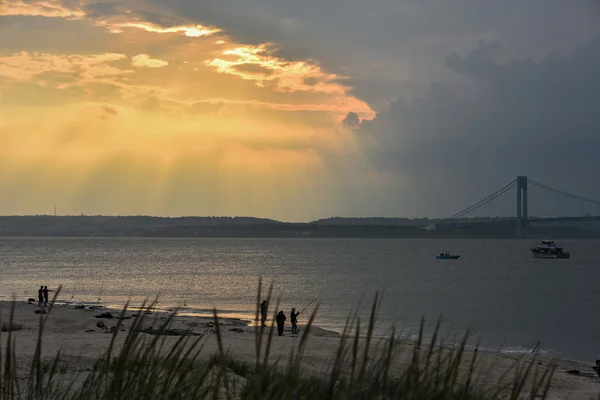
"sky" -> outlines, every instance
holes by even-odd
[[[306,221],[334,216],[444,217],[466,208],[521,175],[575,194],[600,200],[600,4],[594,0],[506,0],[501,2],[424,0],[305,0],[301,2],[285,0],[129,0],[115,1],[75,0],[0,0],[0,215],[51,214],[55,205],[60,215],[256,216],[289,221]],[[484,211],[490,215],[513,214],[511,198]]]

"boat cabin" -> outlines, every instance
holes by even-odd
[[[570,258],[570,253],[564,250],[564,246],[556,244],[553,240],[542,240],[537,246],[531,249],[531,251],[536,258]]]

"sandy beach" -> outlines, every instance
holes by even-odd
[[[111,340],[111,333],[118,321],[119,310],[95,309],[77,309],[72,306],[58,305],[51,309],[44,332],[42,352],[44,359],[51,360],[59,350],[63,361],[61,373],[71,378],[87,370],[94,360],[102,356]],[[555,362],[557,366],[551,388],[549,399],[597,399],[600,391],[600,380],[589,365],[565,360],[552,360],[538,356],[536,363],[541,372]],[[34,312],[41,309],[36,305],[24,302],[15,302],[13,322],[17,363],[22,374],[26,374],[26,366],[36,349],[40,316]],[[235,319],[219,318],[219,326],[225,350],[240,360],[255,361],[255,327],[250,326],[250,321]],[[307,372],[318,374],[323,372],[331,361],[340,342],[340,334],[314,327],[301,364]],[[200,358],[208,358],[218,350],[213,318],[192,316],[184,314],[176,315],[171,325],[174,336],[167,337],[167,341],[178,340],[177,334],[186,331],[203,338],[204,348]],[[527,361],[533,356],[478,351],[477,356],[481,378],[477,384],[484,385],[496,383],[520,359]],[[289,330],[290,325],[286,325],[284,336],[278,337],[275,329],[270,359],[285,365],[291,351],[300,339],[299,335],[292,335]],[[117,336],[115,352],[119,349],[139,311],[132,310],[128,312]],[[144,327],[149,331],[162,325],[168,316],[163,313],[145,315]],[[408,360],[415,344],[409,341],[401,341],[396,361],[400,366]],[[12,302],[0,302],[0,312],[4,332],[10,318]],[[464,369],[467,370],[474,351],[469,351],[464,358]],[[2,333],[1,343],[3,353],[6,345],[6,333]],[[110,312],[115,318],[96,318],[106,312]],[[572,370],[581,371],[578,375],[568,374]],[[304,321],[300,319],[300,330]]]

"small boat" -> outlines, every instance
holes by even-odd
[[[455,255],[450,252],[446,251],[445,252],[441,252],[440,254],[436,256],[436,259],[457,259],[461,256],[459,255]]]
[[[531,252],[534,258],[570,258],[570,253],[564,250],[564,247],[555,243],[554,241],[550,240],[542,240],[537,246],[530,249]]]

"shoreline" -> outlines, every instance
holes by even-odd
[[[54,310],[61,308],[73,309],[78,311],[99,313],[106,312],[111,312],[116,321],[124,308],[116,304],[96,305],[86,302],[77,302],[69,303],[59,300],[54,307]],[[173,307],[166,308],[153,308],[151,313],[147,314],[150,318],[157,315],[163,318],[175,312],[175,319],[192,319],[196,318],[206,323],[210,323],[214,318],[211,312],[177,311],[181,310],[195,310],[194,306],[180,309]],[[502,354],[508,356],[514,356],[529,357],[533,356],[532,349],[517,345],[497,346],[482,346],[476,347],[468,343],[465,348],[471,351],[477,351],[489,354]],[[217,315],[220,321],[238,326],[244,326],[251,329],[255,327],[254,318],[244,313],[233,311],[222,314],[217,309]],[[566,362],[581,364],[589,366],[593,360],[589,361],[580,360],[563,357],[552,349],[544,349],[543,342],[541,348],[534,355],[548,359],[554,359]],[[313,324],[311,328],[313,332],[317,331],[322,335],[342,337],[343,327],[332,327]],[[397,335],[395,340],[407,343],[415,343],[418,337],[417,333],[410,335]],[[128,314],[135,314],[141,310],[141,305],[130,306],[126,309]],[[21,300],[15,300],[19,304],[37,308],[37,302],[31,303]],[[388,340],[389,336],[374,333],[372,337],[378,340]],[[442,345],[448,349],[458,344],[458,342],[447,341]],[[13,302],[9,300],[0,300],[0,309]],[[290,332],[291,326],[289,318],[285,325],[285,330]],[[427,343],[431,336],[425,335],[422,342]],[[84,305],[86,309],[77,309],[75,305]],[[299,323],[300,333],[305,324]],[[359,337],[365,337],[363,332]],[[268,323],[267,330],[271,327]],[[206,307],[201,310],[208,310]]]
[[[70,371],[78,372],[85,371],[89,365],[104,354],[112,338],[120,310],[105,307],[94,309],[78,309],[57,304],[48,316],[42,343],[42,353],[45,360],[51,359],[59,350]],[[520,360],[527,362],[535,359],[537,369],[549,369],[554,361],[556,368],[550,399],[561,399],[568,398],[579,399],[596,398],[600,387],[600,380],[588,363],[553,358],[540,355],[504,353],[466,347],[464,357],[464,368],[468,368],[471,359],[476,356],[483,367],[490,366],[490,376],[483,381],[483,385],[502,378],[503,373],[510,370]],[[184,315],[175,315],[169,328],[174,336],[165,336],[166,343],[174,343],[184,331],[200,337],[204,347],[202,358],[207,358],[216,353],[219,347],[216,337],[216,329],[220,331],[224,349],[241,361],[254,362],[256,328],[248,324],[249,321],[236,318],[219,317],[217,328],[212,317]],[[39,321],[38,306],[17,300],[12,324],[18,329],[12,332],[15,342],[15,351],[18,361],[25,370],[36,348]],[[321,374],[330,364],[340,343],[340,334],[313,325],[302,360],[302,367],[308,374]],[[289,353],[298,346],[304,326],[300,325],[300,335],[289,334],[290,324],[286,324],[284,335],[280,337],[274,331],[269,362],[285,364],[289,358]],[[396,344],[398,352],[398,365],[403,365],[413,351],[427,351],[429,344],[423,343],[421,348],[415,346],[415,342],[408,339],[402,339]],[[150,336],[167,319],[168,313],[158,311],[144,316],[144,330],[140,330],[141,334]],[[136,309],[126,312],[126,317],[115,341],[115,351],[119,351],[135,318]],[[0,312],[2,324],[7,325],[13,302],[0,301]],[[7,335],[4,331],[0,340],[0,345],[5,352]],[[376,337],[372,342],[378,352],[377,342],[386,344],[385,338]],[[115,318],[95,318],[109,311]],[[435,346],[442,351],[449,351],[452,345]],[[579,375],[568,375],[568,370],[579,370]],[[358,340],[361,348],[365,342],[364,337]],[[268,334],[271,327],[267,327],[264,334]]]

